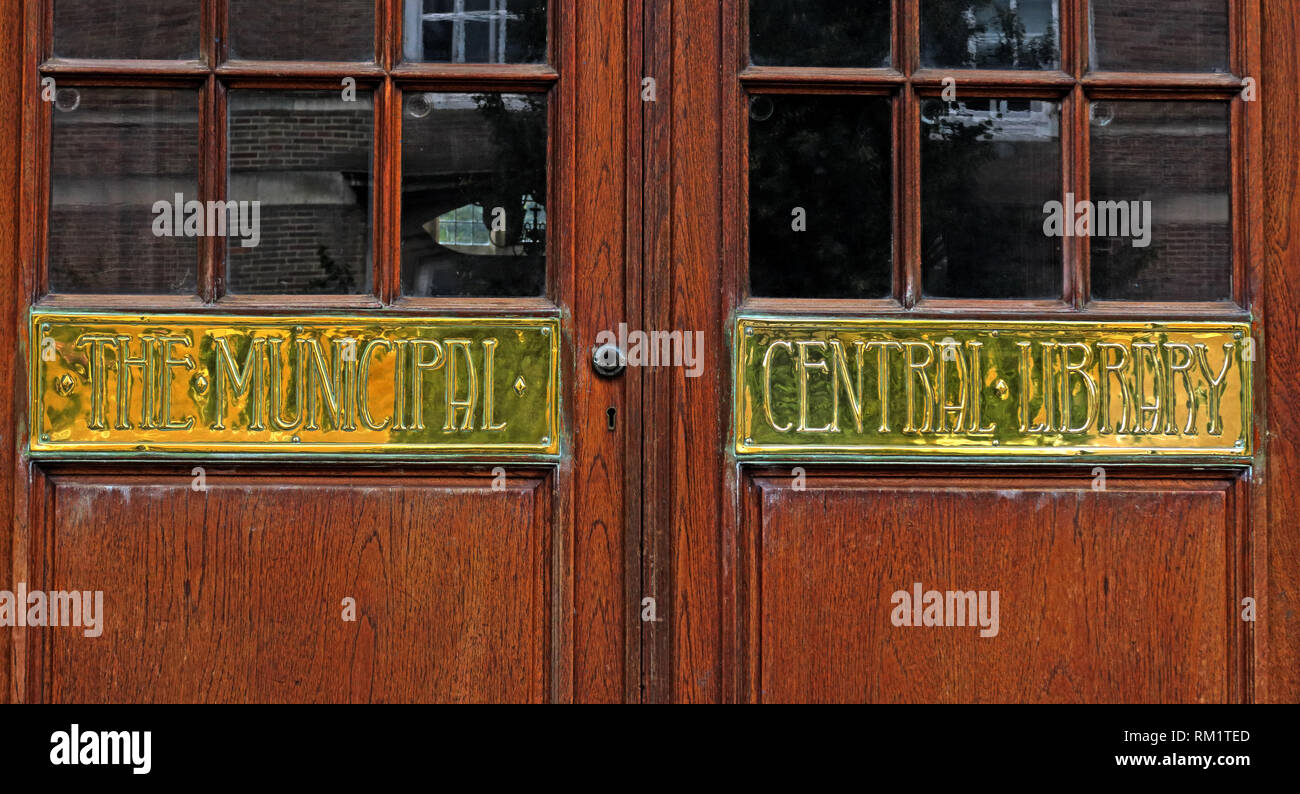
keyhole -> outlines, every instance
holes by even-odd
[[[609,407],[607,411],[608,430],[613,432],[616,428],[616,416],[617,412],[615,407]]]

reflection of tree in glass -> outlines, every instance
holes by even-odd
[[[352,268],[345,264],[341,264],[329,255],[327,246],[319,245],[317,251],[322,276],[311,281],[309,285],[312,291],[327,294],[354,294],[356,290],[356,278]]]
[[[503,95],[499,94],[478,94],[473,97],[486,123],[494,145],[495,157],[492,171],[485,186],[481,202],[485,208],[484,222],[490,229],[493,209],[502,206],[506,211],[505,246],[520,246],[525,256],[542,256],[545,251],[544,227],[537,228],[532,217],[526,217],[525,204],[530,199],[545,208],[546,202],[546,98],[544,94]]]
[[[937,67],[1051,69],[1058,65],[1057,34],[1054,26],[1049,19],[1042,34],[1029,35],[1020,13],[1010,7],[1008,0],[926,0],[921,4],[922,56],[924,65]],[[991,46],[988,41],[990,32],[993,38]]]
[[[510,0],[505,6],[509,15],[506,28],[506,52],[505,63],[541,63],[546,61],[547,27],[547,0]]]

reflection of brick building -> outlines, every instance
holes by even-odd
[[[1091,5],[1092,44],[1090,48],[1090,62],[1107,71],[1227,71],[1228,41],[1227,0],[1179,0],[1172,2],[1157,0],[1094,0]]]
[[[1149,248],[1136,248],[1124,239],[1092,240],[1093,289],[1098,298],[1196,300],[1227,299],[1231,294],[1232,230],[1230,214],[1230,171],[1228,106],[1223,103],[1126,102],[1099,103],[1092,127],[1092,195],[1095,200],[1152,201],[1152,241]]]
[[[353,293],[369,291],[373,129],[373,108],[368,94],[358,94],[355,102],[344,102],[336,92],[266,92],[232,91],[229,96],[229,198],[260,202],[261,240],[257,247],[243,247],[234,239],[228,246],[227,284],[231,293]]]
[[[182,237],[154,237],[152,228],[154,201],[172,200],[176,193],[197,199],[198,126],[197,91],[80,87],[60,89],[53,117],[54,130],[50,155],[52,193],[48,253],[51,290],[71,292],[124,292],[193,294],[196,285],[197,241]]]
[[[54,5],[54,54],[61,57],[80,58],[92,57],[171,60],[197,58],[199,53],[199,29],[200,4],[192,0],[135,0],[131,2],[103,2],[99,0],[55,0]]]

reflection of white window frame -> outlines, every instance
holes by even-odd
[[[466,0],[453,0],[453,11],[424,13],[422,0],[407,0],[405,7],[404,34],[404,50],[409,60],[424,60],[423,28],[424,22],[448,22],[452,24],[452,62],[465,63],[466,32],[467,22],[486,22],[489,30],[489,53],[487,63],[505,63],[507,21],[510,17],[507,8],[508,0],[487,0],[488,9],[465,10]]]
[[[523,246],[506,246],[500,233],[489,233],[484,206],[477,204],[468,204],[445,212],[422,227],[440,246],[460,253],[480,255],[520,255]],[[525,239],[532,241],[540,240],[544,235],[546,226],[546,210],[530,196],[525,196],[521,209],[524,214]]]

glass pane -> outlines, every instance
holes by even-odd
[[[1059,3],[1055,0],[923,0],[921,7],[922,66],[945,68],[1031,69],[1056,69],[1059,64]]]
[[[759,95],[750,99],[749,181],[751,293],[756,296],[814,298],[884,298],[892,293],[891,158],[891,101],[886,97]]]
[[[547,27],[547,0],[404,0],[404,57],[411,61],[471,63],[543,63],[546,59]]]
[[[228,95],[229,200],[235,203],[228,226],[227,290],[235,294],[360,294],[372,291],[370,259],[372,182],[373,118],[371,94],[358,90],[354,101],[345,101],[337,91],[305,91],[285,92],[233,90]]]
[[[1230,299],[1232,288],[1232,228],[1230,212],[1231,160],[1229,138],[1229,106],[1224,102],[1093,102],[1091,132],[1091,192],[1096,206],[1092,208],[1091,279],[1093,298],[1104,299],[1189,301]]]
[[[192,60],[199,58],[199,35],[200,3],[195,0],[55,0],[53,11],[54,32],[53,52],[57,57],[82,58]]]
[[[412,296],[539,296],[544,294],[546,265],[546,192],[547,111],[545,94],[486,94],[408,93],[403,99],[401,243],[403,293]]]
[[[186,220],[198,212],[198,95],[195,91],[60,86],[53,113],[50,160],[51,198],[48,243],[48,273],[51,292],[169,294],[195,294],[199,228]]]
[[[1044,218],[1048,202],[1060,200],[1062,166],[1058,103],[1024,99],[968,99],[954,104],[926,98],[922,105],[922,294],[946,298],[1045,299],[1062,297],[1061,237],[1045,235]]]
[[[374,61],[375,0],[314,0],[310,2],[291,2],[260,0],[230,0],[229,21],[231,59],[259,60]]]
[[[1169,0],[1159,3],[1135,3],[1130,0],[1091,0],[1091,68],[1095,70],[1120,71],[1164,71],[1227,72],[1229,53],[1228,0]]]
[[[884,67],[890,64],[891,20],[891,0],[860,0],[856,2],[841,0],[750,0],[750,38],[751,62],[757,65],[843,67]]]

